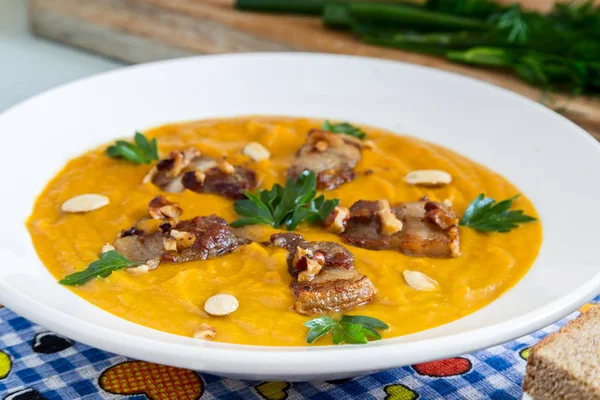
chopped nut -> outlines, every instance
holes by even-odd
[[[307,282],[312,280],[321,270],[325,263],[325,256],[319,251],[314,253],[311,251],[298,246],[296,254],[294,255],[293,266],[299,271],[298,278],[298,282]]]
[[[203,185],[206,178],[206,175],[202,172],[198,170],[195,170],[194,173],[195,181],[202,185]]]
[[[218,164],[218,168],[223,172],[229,175],[233,175],[235,172],[235,167],[231,164],[225,160],[221,160]]]
[[[252,159],[257,162],[270,158],[270,154],[269,150],[265,148],[262,144],[255,142],[251,142],[245,146],[243,150],[243,154],[248,156]]]
[[[223,316],[228,315],[235,311],[239,307],[239,303],[236,297],[228,294],[219,294],[211,297],[205,302],[204,306],[204,310],[208,313],[215,316]]]
[[[344,140],[341,136],[348,136],[346,135],[342,135],[336,134],[326,131],[315,129],[310,131],[307,140],[308,143],[314,146],[320,141],[324,141],[330,147],[339,147],[344,145]]]
[[[166,174],[169,177],[175,177],[179,175],[186,167],[188,167],[193,159],[200,156],[200,152],[196,149],[191,148],[183,151],[173,151],[170,155],[168,160],[172,163],[169,169],[167,169]]]
[[[337,234],[343,233],[345,230],[347,222],[350,217],[350,212],[347,208],[340,206],[336,206],[326,219],[324,223],[325,227],[330,231]]]
[[[322,267],[316,260],[311,259],[307,259],[306,270],[302,271],[298,274],[298,282],[308,282],[313,280],[317,274],[321,271]]]
[[[182,214],[183,210],[178,203],[169,201],[168,199],[163,196],[157,196],[151,200],[148,205],[148,209],[150,216],[154,219],[163,220],[170,220],[177,221],[178,217]]]
[[[171,238],[165,238],[163,242],[164,244],[165,251],[177,251],[177,242],[175,239]]]
[[[200,159],[200,160],[196,162],[195,161],[193,166],[195,170],[201,172],[205,172],[209,170],[218,166],[218,164],[216,160],[212,159]]]
[[[438,170],[417,170],[411,172],[404,177],[404,181],[409,184],[413,185],[417,185],[431,187],[441,186],[452,183],[452,176],[448,173],[444,171]]]
[[[397,217],[392,211],[391,206],[389,201],[384,199],[378,201],[377,215],[380,220],[380,230],[382,234],[386,235],[390,235],[395,233],[401,230],[403,226],[402,222]]]
[[[434,280],[422,272],[416,271],[404,270],[403,275],[408,285],[412,288],[416,290],[425,291],[434,291],[439,289],[438,282]]]
[[[135,276],[139,276],[147,273],[150,269],[149,265],[143,264],[135,267],[130,267],[126,268],[127,272],[132,275]]]
[[[146,265],[148,265],[149,269],[152,270],[156,268],[157,268],[161,261],[161,259],[160,258],[156,258],[154,259],[150,259],[146,261]]]
[[[371,150],[375,148],[375,143],[371,140],[365,140],[362,142],[362,146],[363,148]]]
[[[109,243],[106,243],[101,249],[101,254],[105,253],[109,251],[114,251],[115,249],[115,247]]]
[[[142,182],[145,184],[152,182],[153,178],[155,177],[158,172],[158,168],[155,166],[153,166],[145,176]]]
[[[109,203],[109,198],[105,196],[96,194],[82,194],[74,197],[68,200],[63,203],[61,208],[63,212],[74,213],[80,213],[92,211],[96,210],[105,206]]]
[[[320,152],[325,152],[328,148],[329,146],[327,141],[322,140],[315,142],[315,149]]]
[[[209,340],[213,339],[216,335],[216,328],[213,327],[208,324],[204,323],[202,323],[199,329],[194,333],[193,337],[197,339],[205,340]]]
[[[446,230],[457,225],[459,221],[456,217],[453,212],[449,212],[449,210],[445,209],[437,203],[429,201],[424,204],[425,212],[424,216],[425,220],[438,226],[441,230]],[[448,208],[452,211],[451,207]]]
[[[196,241],[196,237],[194,234],[187,232],[181,232],[177,230],[173,229],[170,232],[170,236],[176,240],[176,247],[184,248],[188,248],[192,246]]]

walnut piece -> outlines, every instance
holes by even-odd
[[[325,227],[330,231],[337,234],[343,233],[345,231],[347,222],[350,218],[350,212],[347,208],[340,206],[336,206],[326,219],[324,223]]]
[[[206,340],[212,340],[216,335],[216,328],[215,328],[210,325],[206,323],[202,323],[199,328],[194,334],[193,337],[197,339]]]
[[[189,232],[181,232],[172,228],[169,235],[176,240],[176,247],[184,249],[190,247],[194,244],[196,240],[196,236]]]
[[[180,207],[178,203],[169,201],[166,197],[158,195],[150,201],[148,205],[148,209],[150,216],[154,219],[160,220],[177,221],[179,216],[183,213],[183,209]]]
[[[302,248],[298,245],[296,254],[294,255],[293,264],[295,269],[299,271],[298,278],[297,278],[299,282],[307,282],[312,281],[321,270],[325,263],[325,256],[319,251],[313,253],[311,250]]]
[[[135,276],[139,276],[147,273],[150,269],[149,265],[143,264],[142,265],[131,267],[126,268],[127,272],[132,275]]]
[[[403,224],[392,211],[390,203],[388,199],[382,199],[377,202],[377,211],[376,213],[379,218],[380,222],[380,233],[384,235],[390,235],[402,230]]]
[[[235,172],[235,167],[231,164],[225,160],[221,160],[218,164],[218,168],[224,173],[228,174],[229,175],[233,175]]]
[[[105,253],[109,251],[114,251],[115,249],[115,247],[109,243],[106,243],[101,249],[101,254]]]

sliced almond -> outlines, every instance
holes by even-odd
[[[448,173],[444,171],[438,170],[416,170],[407,174],[404,178],[404,182],[412,185],[416,185],[432,187],[441,186],[449,184],[452,182],[452,176]]]
[[[228,315],[235,311],[239,307],[239,303],[236,297],[228,294],[219,294],[209,298],[204,305],[204,310],[209,314],[216,316],[223,316]]]
[[[68,200],[63,203],[61,208],[63,212],[74,213],[80,213],[93,211],[103,207],[109,204],[109,198],[105,196],[97,194],[85,194],[76,196]]]
[[[143,264],[135,267],[130,267],[126,268],[127,272],[132,275],[135,276],[139,276],[147,273],[150,269],[149,265]]]
[[[105,253],[109,251],[114,251],[115,249],[115,247],[109,243],[106,243],[101,249],[101,254]]]
[[[205,340],[209,340],[213,339],[216,335],[216,328],[215,328],[210,325],[206,323],[202,323],[199,329],[194,333],[193,337],[197,339]]]
[[[405,270],[403,273],[404,278],[409,286],[415,290],[426,291],[434,291],[439,289],[439,283],[422,272],[416,271]]]
[[[253,160],[257,162],[270,158],[270,154],[269,150],[259,143],[255,142],[251,142],[245,146],[243,150],[243,154],[250,157]]]

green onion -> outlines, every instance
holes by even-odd
[[[265,12],[300,14],[320,15],[328,2],[325,0],[237,0],[235,6],[241,10]]]

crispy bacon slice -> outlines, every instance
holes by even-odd
[[[351,216],[341,237],[345,242],[355,246],[375,250],[397,250],[407,255],[444,258],[460,257],[458,222],[451,205],[430,201],[425,198],[416,202],[401,203],[391,208],[393,212],[402,223],[400,230],[389,235],[382,231],[382,224],[377,201],[369,201],[361,200],[357,202],[350,208]]]
[[[226,221],[216,215],[211,215],[204,217],[196,217],[190,220],[181,221],[173,225],[166,223],[160,226],[162,230],[148,233],[136,228],[122,232],[114,243],[115,249],[129,259],[136,262],[145,263],[154,269],[162,260],[177,263],[214,258],[233,251],[239,246],[249,243],[248,239],[236,235],[229,227]]]
[[[182,192],[186,189],[199,193],[211,193],[235,199],[243,198],[243,191],[255,188],[257,184],[256,172],[241,166],[233,166],[225,161],[205,156],[201,156],[199,151],[192,149],[181,151],[174,151],[166,158],[158,162],[147,178],[166,192]]]
[[[317,177],[317,185],[318,189],[330,190],[354,179],[356,175],[353,169],[361,159],[361,151],[362,145],[361,141],[349,135],[337,134],[313,128],[308,134],[305,142],[297,152],[294,162],[288,171],[288,177],[295,179],[303,172],[308,170],[314,171]]]
[[[270,240],[273,245],[287,249],[290,253],[288,260],[288,268],[291,274],[296,278],[291,286],[297,299],[294,308],[296,312],[302,315],[322,315],[327,313],[348,310],[374,300],[376,289],[368,277],[360,273],[354,266],[354,256],[343,246],[337,243],[320,241],[308,242],[300,235],[292,233],[280,233],[272,235]],[[313,274],[307,272],[316,267],[317,271]]]

